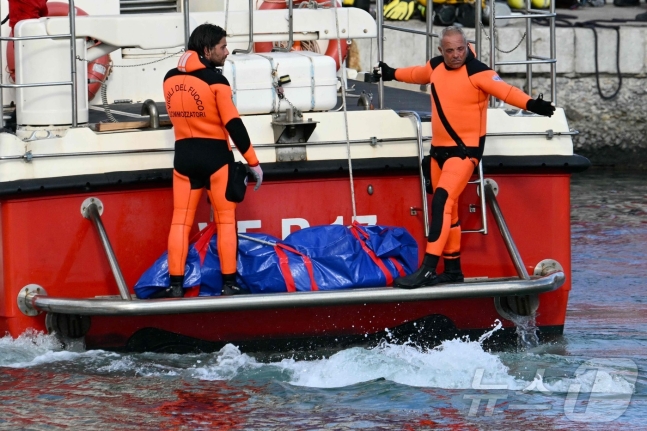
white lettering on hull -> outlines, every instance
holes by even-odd
[[[247,232],[247,229],[260,229],[261,225],[261,220],[245,220],[241,221],[238,221],[237,224],[238,232],[243,233]]]
[[[281,235],[284,240],[291,232],[292,226],[297,226],[301,229],[310,227],[310,223],[305,218],[287,218],[281,220]],[[245,233],[250,229],[262,229],[262,220],[241,220],[237,222],[238,233]],[[377,215],[362,215],[354,217],[358,223],[371,226],[377,224]],[[344,225],[344,216],[338,216],[330,225]],[[198,224],[199,230],[203,230],[207,225],[207,223],[201,222]]]

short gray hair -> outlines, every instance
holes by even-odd
[[[467,39],[465,34],[462,28],[457,26],[448,26],[443,29],[440,36],[440,38],[441,42],[443,38],[447,35],[460,34],[462,37],[465,43],[467,44]]]

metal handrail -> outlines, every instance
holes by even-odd
[[[288,14],[289,38],[287,44],[285,48],[277,47],[272,49],[272,51],[277,52],[288,52],[291,50],[293,43],[293,23],[294,19],[293,14],[293,0],[287,0],[288,6]],[[251,5],[252,0],[250,0]]]
[[[478,172],[479,178],[473,181],[469,181],[468,184],[477,184],[477,188],[479,189],[480,202],[481,206],[481,217],[482,225],[481,229],[473,230],[462,230],[462,233],[481,233],[487,236],[488,232],[488,229],[486,209],[485,192],[485,182],[483,172],[483,164],[481,159],[478,165]]]
[[[493,5],[490,9],[489,42],[490,40],[490,67],[494,70],[496,66],[515,65],[526,65],[526,80],[525,87],[528,94],[532,94],[533,82],[533,76],[532,65],[539,64],[550,64],[550,73],[551,101],[556,105],[556,47],[555,20],[556,16],[555,1],[550,2],[549,10],[545,10],[533,9],[530,0],[525,0],[526,4],[525,10],[519,15],[508,15],[496,16],[495,9]],[[502,19],[506,20],[515,19],[522,19],[526,20],[526,61],[514,61],[496,62],[495,57],[496,53],[495,38],[495,21]],[[536,18],[545,18],[549,20],[550,43],[550,57],[540,57],[532,54],[532,19]],[[482,21],[478,18],[482,16],[482,6],[481,2],[476,2],[476,28],[477,50],[478,55],[480,58],[480,44],[482,27]],[[489,107],[496,107],[496,100],[491,97]]]
[[[76,38],[75,25],[76,9],[74,4],[74,0],[69,0],[68,13],[70,30],[69,34],[62,35],[40,36],[8,37],[0,37],[0,41],[17,41],[47,39],[64,39],[69,38],[70,42],[70,52],[71,80],[67,81],[46,83],[20,84],[3,84],[3,69],[4,71],[3,62],[4,54],[0,48],[0,109],[3,111],[0,119],[0,128],[3,128],[5,124],[4,111],[3,88],[22,88],[71,85],[72,109],[72,127],[78,127],[77,81],[76,54]],[[0,16],[3,16],[2,12],[0,7]]]
[[[0,85],[0,88],[21,88],[42,87],[53,86],[72,85],[74,81],[62,81],[58,82],[48,82],[42,83],[20,84],[4,84]]]
[[[101,201],[96,198],[90,198],[83,202],[82,211],[82,215],[86,218],[92,221],[99,235],[111,268],[114,277],[118,287],[122,300],[132,300],[129,290],[121,271],[115,254],[109,240],[100,216],[100,210],[97,204],[101,205]]]
[[[501,234],[504,242],[518,274],[521,279],[529,281],[530,277],[526,269],[519,252],[513,240],[510,232],[505,221],[501,210],[496,199],[496,197],[491,184],[487,183],[485,185],[485,196]]]
[[[376,0],[376,13],[377,35],[377,57],[378,63],[384,60],[384,29],[383,6],[384,0]],[[380,73],[380,78],[378,82],[378,89],[379,109],[384,109],[384,83]]]
[[[185,46],[185,50],[188,50],[188,46],[190,37],[190,31],[189,8],[189,0],[183,0],[183,14],[184,28]],[[198,53],[199,55],[203,55],[203,53]]]
[[[556,63],[556,59],[548,59],[546,60],[516,60],[497,62],[495,64],[496,66],[511,65],[521,65],[526,64],[524,65],[543,64],[552,64]]]
[[[490,9],[489,39],[490,43],[490,67],[494,70],[496,66],[515,65],[526,65],[526,86],[528,94],[532,94],[532,64],[551,64],[551,102],[556,103],[556,65],[555,19],[556,17],[555,2],[551,2],[549,11],[532,9],[530,0],[526,0],[526,12],[519,15],[508,15],[496,16],[494,4]],[[526,48],[527,60],[496,62],[495,57],[496,50],[494,30],[498,19],[526,19]],[[383,30],[387,29],[426,36],[426,51],[428,59],[432,57],[433,37],[439,38],[439,34],[433,33],[433,14],[428,12],[426,20],[426,31],[412,29],[389,25],[384,25],[382,13],[384,0],[376,0],[376,16],[377,28],[378,62],[383,60],[383,43],[384,39]],[[548,18],[550,23],[550,57],[539,57],[532,54],[532,22],[533,18]],[[476,29],[475,34],[476,56],[481,59],[482,34],[482,2],[475,2]],[[384,110],[383,83],[381,77],[378,83],[379,108]],[[490,98],[490,107],[497,107],[495,98]]]
[[[428,36],[428,41],[434,38],[439,38],[440,36],[439,34],[428,31],[416,30],[398,26],[384,25],[383,28],[401,32],[406,33],[410,33],[419,35]],[[466,39],[470,43],[475,43],[476,39]],[[428,51],[428,55],[430,58],[433,53],[430,51]],[[429,49],[432,47],[428,48]]]
[[[64,34],[60,35],[56,35],[34,36],[20,36],[22,37],[10,36],[0,37],[0,41],[18,41],[33,40],[54,39],[52,40],[61,39],[69,39],[71,36],[71,34]]]
[[[408,117],[413,119],[416,124],[418,151],[419,171],[419,175],[421,190],[422,205],[424,221],[425,237],[429,236],[429,224],[428,207],[425,180],[423,173],[422,164],[424,156],[422,133],[422,126],[419,114],[414,111],[401,111],[397,113],[402,117]]]
[[[428,31],[425,31],[413,29],[397,26],[387,25],[383,25],[383,28],[406,33],[418,34],[419,35],[430,36],[430,38],[439,38],[439,34],[435,33],[432,33]]]
[[[254,45],[253,38],[254,34],[253,27],[253,15],[254,7],[253,0],[249,0],[249,32],[248,47],[246,50],[240,49],[234,49],[232,54],[236,54],[241,53],[248,54],[252,52]],[[290,21],[290,38],[292,38],[292,21]],[[188,20],[188,10],[186,14]],[[291,5],[292,0],[290,0]],[[292,15],[292,13],[289,14]]]
[[[562,286],[565,280],[564,272],[558,271],[543,277],[528,280],[512,279],[496,279],[488,281],[478,281],[413,289],[381,288],[368,288],[344,290],[261,294],[225,297],[197,297],[193,298],[138,300],[126,301],[119,299],[94,298],[86,299],[51,297],[41,294],[27,293],[24,298],[25,308],[29,311],[98,316],[125,316],[179,314],[289,308],[319,307],[343,305],[372,304],[489,297],[508,297],[518,295],[534,295],[555,290]]]
[[[153,149],[115,150],[88,152],[56,153],[48,154],[27,154],[11,156],[0,156],[0,161],[11,160],[19,160],[30,161],[37,158],[52,158],[63,157],[115,155],[163,152],[173,152],[175,148],[155,148]],[[579,134],[579,131],[559,132],[545,131],[547,132],[513,132],[487,133],[486,136],[498,136],[502,137],[523,136],[546,136],[549,140],[554,136],[566,135],[570,136]],[[351,145],[366,144],[374,144],[386,142],[402,142],[416,140],[418,137],[403,137],[401,138],[376,138],[353,140],[349,141]],[[309,142],[302,144],[308,146],[331,145],[346,145],[346,141],[321,141],[319,142]],[[268,143],[254,144],[254,148],[269,147],[285,147],[285,144]],[[431,140],[431,136],[421,136],[422,142],[427,142]]]
[[[537,11],[537,13],[527,14],[523,13],[519,15],[506,15],[496,16],[497,20],[525,19],[548,18],[554,17],[557,15],[554,13]]]

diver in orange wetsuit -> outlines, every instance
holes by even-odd
[[[489,94],[507,103],[543,116],[551,116],[555,109],[550,102],[532,98],[517,88],[506,83],[490,68],[476,59],[468,45],[463,31],[458,27],[447,27],[442,31],[439,49],[441,56],[433,58],[423,66],[394,69],[380,61],[381,76],[384,81],[396,80],[409,83],[431,84],[432,122],[431,179],[433,190],[431,209],[431,222],[425,256],[421,267],[411,275],[394,280],[394,286],[404,288],[414,288],[452,282],[462,282],[464,278],[460,264],[460,245],[461,231],[458,215],[458,199],[482,157],[485,141]],[[436,268],[441,256],[444,260],[445,272],[436,275]]]
[[[188,42],[188,49],[179,60],[178,67],[169,71],[164,79],[164,92],[167,111],[173,125],[176,140],[175,147],[173,182],[174,212],[168,240],[168,260],[171,286],[157,296],[180,297],[184,294],[183,287],[185,263],[188,251],[188,237],[203,188],[207,189],[217,227],[217,244],[223,280],[223,295],[249,293],[236,285],[237,238],[235,214],[236,202],[228,200],[226,196],[231,196],[230,170],[234,167],[234,158],[229,142],[230,137],[247,162],[256,182],[255,191],[262,183],[263,174],[246,129],[232,100],[232,93],[228,82],[217,67],[222,67],[228,54],[225,30],[215,25],[203,23],[193,31]]]

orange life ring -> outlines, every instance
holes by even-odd
[[[111,57],[107,54],[93,61],[88,63],[87,69],[88,79],[88,100],[92,100],[100,89],[102,83],[105,79],[108,72]],[[60,2],[47,2],[48,14],[46,15],[50,17],[61,16],[68,16],[69,4]],[[7,45],[7,68],[12,80],[15,80],[15,62],[14,45],[13,41],[9,41]],[[77,16],[87,16],[88,14],[80,8],[75,7]],[[13,28],[9,36],[13,37]],[[93,47],[99,45],[98,41]]]
[[[286,9],[287,7],[285,0],[264,0],[258,9],[259,10],[282,9]],[[325,54],[334,59],[336,66],[338,71],[340,67],[338,51],[336,40],[330,40],[327,47]],[[254,52],[270,52],[274,46],[272,42],[254,42]],[[348,46],[345,39],[341,39],[341,53],[342,61],[345,61],[348,50]],[[300,42],[296,41],[291,50],[302,50]],[[308,0],[295,0],[293,4],[297,5]],[[315,0],[319,3],[327,3],[331,0]]]

